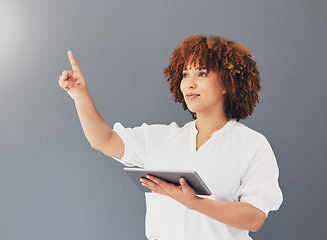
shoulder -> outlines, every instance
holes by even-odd
[[[253,170],[258,169],[263,169],[270,168],[270,170],[261,170],[267,172],[278,172],[278,168],[276,162],[276,158],[272,148],[266,137],[261,133],[243,124],[244,123],[237,122],[234,126],[232,130],[233,138],[235,144],[233,145],[240,151],[242,155],[243,173],[249,172],[249,168]]]
[[[143,123],[139,128],[143,129],[146,132],[153,134],[163,133],[172,132],[178,131],[180,129],[179,125],[175,122],[171,122],[170,124],[157,124],[159,123],[153,124]]]
[[[141,127],[145,129],[146,133],[147,132],[153,136],[158,136],[158,137],[162,136],[166,137],[170,136],[170,137],[188,132],[191,126],[192,122],[189,122],[182,126],[178,125],[176,122],[172,122],[168,124],[151,124],[143,123]]]
[[[234,139],[240,144],[248,148],[255,148],[259,147],[263,145],[269,145],[269,143],[266,137],[261,133],[249,127],[244,124],[239,122],[236,122],[231,130],[231,134]]]
[[[157,124],[151,124],[143,123],[140,127],[153,130],[182,130],[182,131],[190,128],[192,123],[194,124],[193,121],[188,122],[186,123],[182,126],[178,125],[175,121],[168,124],[161,124],[155,123]]]
[[[153,124],[143,123],[139,126],[135,127],[124,127],[121,123],[117,122],[114,125],[113,129],[116,131],[124,133],[135,136],[144,137],[148,139],[153,139],[153,140],[173,137],[180,134],[189,132],[192,122],[186,123],[184,126],[180,127],[176,122],[172,122],[168,124]]]

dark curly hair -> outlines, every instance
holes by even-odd
[[[196,120],[196,113],[191,112],[187,107],[182,93],[180,88],[180,84],[182,79],[182,72],[185,66],[198,63],[200,68],[204,67],[211,71],[217,71],[221,73],[221,83],[226,92],[224,95],[224,110],[225,114],[228,119],[233,118],[237,120],[245,119],[252,114],[257,103],[259,103],[258,97],[258,93],[261,89],[259,72],[256,61],[252,59],[251,52],[245,47],[239,43],[227,39],[219,36],[211,36],[207,37],[199,35],[193,35],[184,39],[182,44],[178,45],[174,50],[171,58],[168,67],[164,69],[164,74],[170,86],[170,90],[176,102],[182,103],[184,110],[188,110],[192,114],[192,118]]]

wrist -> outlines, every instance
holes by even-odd
[[[75,104],[87,102],[91,100],[92,101],[93,101],[90,95],[88,93],[83,96],[75,99],[74,100]]]
[[[201,198],[197,196],[194,197],[196,198],[194,198],[190,201],[189,202],[187,207],[191,210],[196,210],[198,205],[203,198]]]

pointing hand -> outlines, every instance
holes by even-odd
[[[67,91],[71,98],[75,100],[79,100],[89,95],[86,85],[86,83],[81,71],[71,51],[68,51],[68,56],[70,63],[72,67],[72,70],[64,70],[59,78],[58,82],[61,88]]]

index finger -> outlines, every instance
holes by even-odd
[[[79,72],[81,71],[71,51],[68,51],[68,55],[70,63],[74,72]]]
[[[159,178],[149,175],[148,175],[145,177],[149,179],[158,185],[164,187],[168,185],[169,185],[169,183]]]

